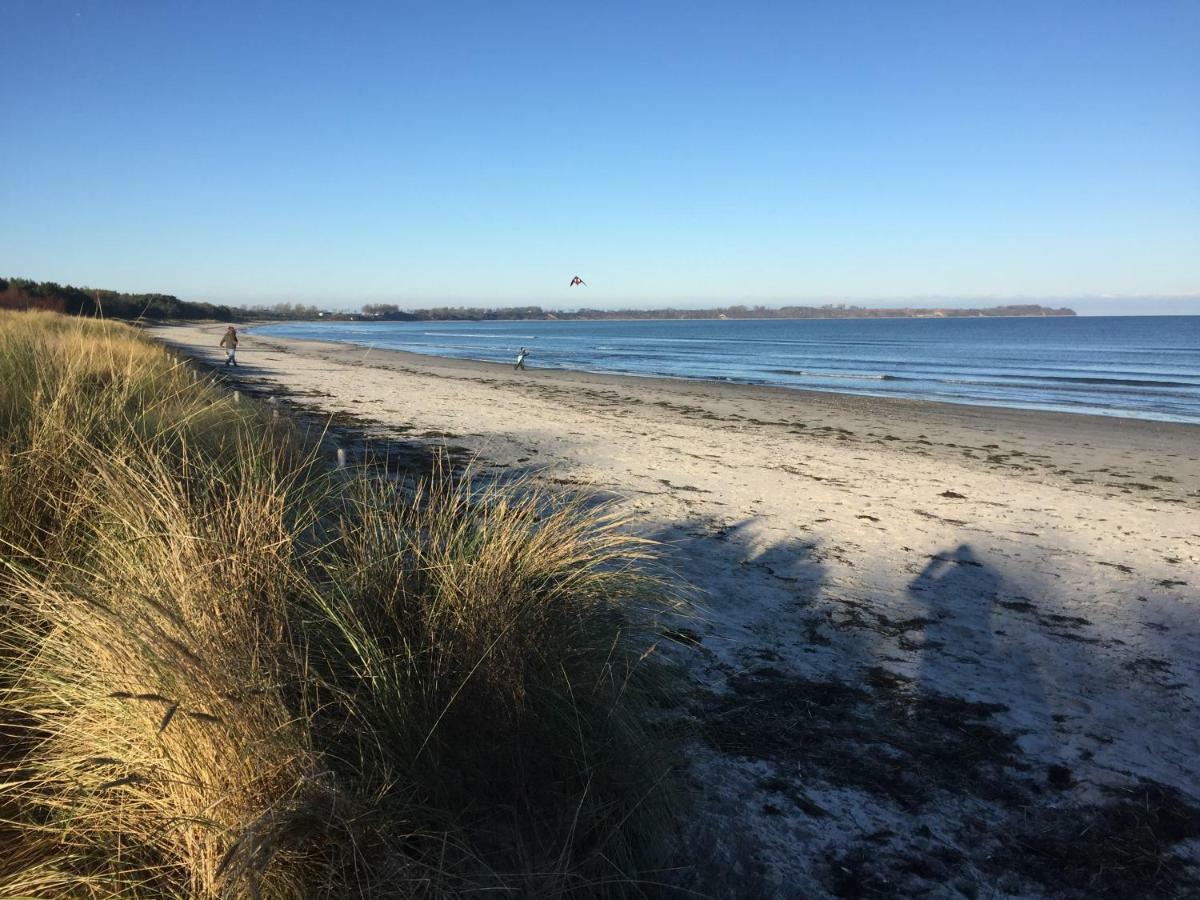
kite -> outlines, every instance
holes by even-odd
[[[578,275],[574,276],[569,285],[569,286],[573,287],[578,285],[587,286],[585,281],[584,282]]]

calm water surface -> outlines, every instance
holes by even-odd
[[[1138,317],[666,321],[393,323],[319,322],[270,325],[255,330],[266,335],[320,339],[448,357],[511,362],[522,345],[531,350],[527,366],[628,374],[718,380],[881,396],[897,396],[959,403],[1042,409],[1200,423],[1200,316]]]

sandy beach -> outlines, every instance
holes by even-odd
[[[527,473],[553,484],[599,490],[635,516],[638,531],[663,542],[670,568],[696,591],[699,614],[665,633],[660,650],[681,667],[689,687],[687,774],[693,807],[680,827],[683,871],[662,878],[714,896],[1109,896],[1172,895],[1200,859],[1200,617],[1200,426],[550,370],[431,358],[334,344],[262,337],[245,332],[231,379],[246,390],[335,415],[339,427],[377,444],[450,446],[478,456],[484,472]],[[154,327],[151,334],[197,359],[219,364],[220,324]],[[1098,853],[1114,857],[1132,845],[1140,857],[1157,854],[1161,883],[1126,860],[1090,889],[1084,876]],[[1130,809],[1179,825],[1137,845]]]

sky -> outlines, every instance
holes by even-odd
[[[853,302],[888,305],[1068,300],[1082,313],[1200,312],[1200,2],[844,2],[462,3],[451,0],[349,4],[199,0],[0,0],[0,275],[240,304],[288,301],[351,309],[361,304],[595,307]],[[567,288],[577,273],[589,286]]]

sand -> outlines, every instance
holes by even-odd
[[[244,334],[235,378],[248,388],[361,420],[375,442],[448,444],[479,455],[483,468],[603,491],[636,515],[639,531],[664,541],[672,570],[698,591],[700,614],[663,635],[661,655],[682,667],[689,697],[686,777],[693,806],[680,823],[684,871],[662,876],[716,896],[989,896],[1128,895],[1135,889],[1181,893],[1200,846],[1189,824],[1166,830],[1161,821],[1189,823],[1200,799],[1200,511],[1200,426],[965,406],[687,381],[622,377],[439,359],[335,344],[260,337]],[[158,337],[207,361],[219,361],[220,325],[155,328]],[[1149,860],[1106,864],[1130,845]],[[1126,826],[1140,808],[1155,821]]]

